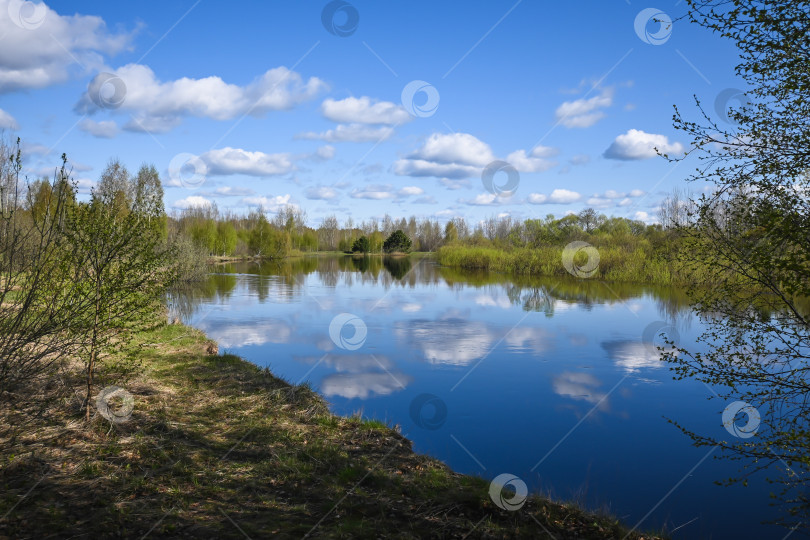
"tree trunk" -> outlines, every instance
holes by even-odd
[[[94,368],[96,363],[99,320],[100,302],[99,294],[97,288],[95,303],[95,311],[90,348],[90,352],[87,370],[87,389],[85,404],[86,410],[86,421],[90,422],[91,410],[91,398]]]

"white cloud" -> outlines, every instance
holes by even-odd
[[[569,204],[577,201],[581,199],[581,195],[577,192],[560,188],[553,190],[551,194],[547,196],[544,194],[533,193],[528,196],[528,202],[532,204]]]
[[[637,220],[642,221],[646,223],[653,221],[650,217],[647,212],[643,211],[637,211],[634,216],[634,219]]]
[[[557,150],[551,147],[537,146],[527,155],[526,150],[518,150],[508,155],[505,161],[509,163],[513,166],[520,172],[532,173],[545,171],[557,165],[557,162],[547,159],[557,154]]]
[[[422,146],[404,159],[400,159],[395,162],[393,167],[394,173],[398,175],[419,177],[430,176],[455,179],[461,179],[480,175],[483,167],[496,159],[489,146],[472,135],[464,133],[446,134],[433,133],[428,138]]]
[[[622,207],[629,206],[633,203],[631,198],[639,197],[645,194],[644,190],[634,189],[628,193],[616,191],[617,190],[608,190],[601,194],[595,194],[586,201],[586,204],[590,206],[601,207],[617,206]]]
[[[490,146],[471,135],[465,133],[443,134],[433,133],[425,142],[421,148],[412,154],[414,158],[445,164],[454,164],[454,163],[484,167],[495,159]]]
[[[418,159],[399,159],[394,164],[393,170],[395,174],[402,176],[421,177],[432,177],[445,178],[457,180],[473,177],[481,174],[482,167],[457,164],[444,164]]]
[[[19,125],[13,116],[0,108],[0,129],[19,130]]]
[[[477,206],[483,206],[496,205],[499,201],[499,197],[494,194],[486,193],[477,195],[473,200],[459,200],[459,202],[470,205]]]
[[[372,142],[383,141],[391,137],[394,133],[394,129],[389,126],[381,126],[377,127],[356,123],[354,124],[344,124],[338,125],[335,129],[331,129],[321,133],[311,132],[307,132],[296,135],[296,139],[321,140],[328,142]]]
[[[398,196],[410,196],[421,195],[425,192],[422,188],[415,186],[405,186],[398,191]]]
[[[608,107],[612,105],[614,92],[612,88],[607,88],[602,91],[600,95],[590,98],[564,102],[556,109],[555,114],[556,120],[560,123],[569,128],[585,128],[593,125],[605,116],[604,112],[599,109]]]
[[[305,190],[305,198],[312,200],[331,200],[337,198],[339,195],[337,191],[330,187],[321,186],[317,187],[310,187]]]
[[[179,209],[202,208],[211,206],[212,202],[204,197],[196,195],[193,195],[177,201],[171,206]]]
[[[287,194],[287,195],[271,197],[263,196],[245,197],[240,201],[246,206],[251,206],[260,207],[267,211],[274,211],[281,207],[289,205],[291,196]]]
[[[594,196],[587,199],[586,204],[593,207],[603,207],[610,206],[614,203],[611,199],[603,197]]]
[[[133,120],[123,127],[128,130],[139,131],[166,132],[180,123],[183,117],[191,116],[222,120],[228,120],[243,115],[260,117],[269,111],[290,109],[300,103],[316,96],[327,84],[315,77],[304,80],[301,75],[282,66],[271,69],[245,86],[226,83],[218,76],[195,79],[186,77],[166,82],[159,81],[150,67],[138,64],[128,64],[110,73],[121,79],[125,88],[125,95],[121,96],[120,110],[132,114]],[[74,108],[81,114],[91,114],[103,109],[96,102],[104,90],[105,74],[98,74]]]
[[[569,161],[572,165],[581,165],[586,164],[590,162],[590,156],[586,154],[577,154],[572,157]]]
[[[336,151],[334,147],[330,145],[325,145],[318,148],[311,158],[320,161],[324,161],[332,159],[335,155]]]
[[[260,177],[285,174],[294,170],[293,158],[289,153],[269,154],[257,151],[253,152],[236,148],[226,147],[226,148],[209,151],[199,156],[207,167],[207,174],[214,176],[223,175],[242,174]]]
[[[83,131],[98,138],[114,138],[118,132],[118,125],[113,121],[103,121],[97,122],[88,118],[79,123],[79,128]]]
[[[604,153],[604,157],[609,159],[624,160],[641,160],[656,157],[655,148],[664,153],[671,154],[680,154],[684,152],[684,146],[678,142],[670,142],[665,135],[647,133],[641,130],[631,129],[626,133],[618,136]]]
[[[362,124],[377,124],[396,125],[406,123],[412,119],[411,115],[401,106],[391,102],[380,102],[364,96],[360,98],[349,97],[342,100],[327,99],[320,105],[323,116],[338,123],[347,124],[357,123]]]
[[[366,186],[365,188],[353,190],[350,194],[350,198],[361,199],[380,200],[394,198],[395,194],[390,186]]]
[[[252,189],[240,187],[228,186],[218,187],[215,191],[214,189],[213,195],[223,197],[239,196],[243,197],[248,196],[256,194]]]
[[[440,178],[438,182],[449,190],[456,190],[464,188],[471,188],[471,182],[467,179],[458,179]]]
[[[75,14],[63,16],[41,3],[20,2],[12,3],[7,0],[0,0],[0,35],[4,43],[0,50],[0,93],[29,88],[41,88],[66,81],[71,76],[71,70],[79,71],[81,65],[89,69],[100,68],[103,64],[103,55],[114,55],[130,46],[134,33],[110,33],[101,17]],[[23,15],[31,23],[28,28],[16,24],[12,17]],[[34,10],[19,14],[14,12],[17,7]]]

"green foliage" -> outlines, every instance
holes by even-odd
[[[278,230],[272,226],[263,214],[259,216],[256,224],[250,233],[248,241],[248,246],[251,254],[256,257],[275,258],[282,258],[287,256],[291,249],[291,240],[289,234]]]
[[[216,238],[214,246],[214,253],[219,254],[224,256],[233,255],[235,251],[238,239],[237,232],[233,224],[228,222],[223,221],[216,224],[217,229],[216,234]]]
[[[488,226],[491,239],[485,237],[483,230],[469,239],[446,245],[438,250],[438,260],[443,265],[468,269],[479,269],[521,275],[570,276],[562,261],[564,248],[573,241],[587,242],[595,248],[599,256],[599,263],[591,277],[600,279],[658,284],[681,283],[686,277],[672,259],[672,252],[678,250],[682,243],[675,232],[662,233],[658,226],[646,226],[640,222],[626,219],[596,216],[594,212],[582,216],[570,215],[557,220],[550,216],[543,220],[530,219],[520,223],[509,220],[491,221]],[[584,252],[578,252],[578,257],[584,257]],[[589,233],[585,228],[589,226],[593,227]]]
[[[353,242],[352,246],[351,251],[356,253],[358,252],[363,253],[367,253],[371,251],[371,248],[369,240],[366,236],[362,236]]]
[[[61,254],[66,268],[71,274],[76,285],[70,293],[74,312],[69,331],[83,337],[82,354],[86,369],[86,389],[85,404],[89,420],[91,409],[91,398],[95,373],[107,350],[114,340],[120,340],[123,335],[146,324],[154,318],[154,308],[161,303],[163,292],[175,278],[173,255],[155,221],[161,217],[162,203],[148,196],[148,184],[135,181],[141,192],[130,208],[121,207],[124,198],[119,195],[128,191],[138,193],[138,188],[122,189],[116,193],[94,192],[90,202],[78,204],[69,215],[64,231],[67,249]],[[116,164],[111,164],[105,174],[119,170]]]
[[[690,20],[734,42],[741,56],[736,71],[748,87],[746,102],[727,112],[734,125],[715,121],[697,101],[697,122],[686,120],[676,108],[675,127],[692,137],[692,153],[705,163],[689,179],[714,183],[716,188],[693,203],[688,222],[678,224],[677,232],[688,247],[679,254],[682,265],[694,274],[707,275],[713,286],[688,288],[696,312],[706,321],[707,329],[700,339],[707,346],[701,350],[662,351],[678,378],[692,377],[715,387],[717,395],[725,402],[742,401],[758,410],[762,425],[754,437],[743,439],[718,438],[694,432],[689,426],[680,426],[699,446],[719,446],[726,455],[742,462],[746,470],[729,481],[743,481],[754,472],[770,467],[768,480],[782,488],[772,496],[787,509],[782,523],[791,528],[805,525],[810,517],[810,409],[806,400],[810,392],[810,311],[806,308],[810,290],[810,201],[806,195],[810,186],[810,120],[807,33],[810,3],[805,0],[752,1],[688,0]]]
[[[385,241],[383,245],[383,250],[387,253],[399,252],[406,253],[410,252],[412,243],[410,239],[402,230],[395,230]]]

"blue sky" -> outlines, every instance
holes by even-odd
[[[697,119],[691,95],[701,97],[710,112],[742,83],[734,75],[737,53],[729,43],[684,20],[685,1],[661,1],[652,6],[625,0],[485,2],[249,2],[177,1],[154,4],[111,2],[53,1],[46,3],[0,0],[0,123],[7,139],[23,138],[27,174],[32,178],[52,171],[64,151],[71,160],[82,191],[87,194],[110,158],[117,157],[134,173],[143,162],[155,164],[164,180],[167,210],[211,203],[239,212],[261,205],[271,211],[286,203],[306,209],[312,226],[329,214],[361,220],[382,215],[478,219],[507,213],[517,218],[559,216],[591,206],[607,214],[653,221],[658,203],[699,164],[692,157],[675,166],[654,155],[652,145],[682,156],[689,141],[672,128],[673,104]],[[496,172],[489,188],[481,179],[487,167]]]

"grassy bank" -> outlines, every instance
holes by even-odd
[[[143,361],[137,377],[122,385],[135,397],[130,421],[114,425],[97,414],[88,426],[68,404],[53,409],[0,464],[0,537],[18,538],[73,537],[103,538],[134,537],[252,538],[353,537],[430,537],[623,538],[627,531],[613,519],[586,513],[576,507],[532,496],[518,512],[501,511],[489,498],[487,481],[454,473],[439,461],[413,453],[409,441],[382,423],[332,415],[319,395],[305,387],[294,387],[236,356],[209,354],[210,343],[201,332],[179,325],[162,325],[140,334],[125,354],[136,355]],[[629,538],[653,538],[632,533]]]
[[[563,246],[545,246],[537,248],[520,248],[506,249],[457,245],[448,245],[439,249],[437,255],[438,262],[445,266],[470,270],[484,270],[519,275],[534,275],[567,277],[571,275],[566,269],[562,261]],[[641,247],[604,246],[598,247],[599,261],[592,278],[608,280],[665,285],[678,283],[682,280],[670,263],[662,255]],[[586,254],[581,252],[574,259],[575,264],[584,265],[587,261]]]

